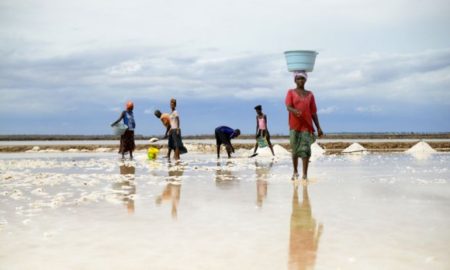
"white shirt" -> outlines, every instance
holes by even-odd
[[[179,116],[177,111],[175,109],[170,115],[170,121],[171,129],[177,129],[179,128],[179,124],[177,120],[178,115]]]

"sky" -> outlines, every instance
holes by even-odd
[[[450,132],[450,2],[446,0],[313,0],[230,0],[226,1],[206,0],[131,0],[127,1],[109,0],[1,0],[0,5],[0,119],[0,134],[68,134],[91,135],[112,134],[110,124],[117,119],[127,100],[135,103],[136,134],[159,135],[165,133],[162,124],[152,113],[156,109],[169,113],[169,99],[177,98],[183,135],[213,134],[215,127],[222,125],[238,128],[245,134],[253,134],[256,126],[254,106],[261,104],[268,118],[268,127],[272,134],[288,135],[288,116],[284,103],[285,93],[296,85],[287,69],[283,52],[289,50],[314,50],[318,52],[314,71],[310,73],[305,87],[315,94],[320,122],[324,133],[347,132]]]

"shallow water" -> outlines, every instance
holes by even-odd
[[[192,153],[182,156],[182,162],[178,164],[161,158],[155,161],[147,161],[143,152],[138,152],[135,161],[120,161],[114,153],[20,153],[0,154],[0,269],[306,269],[448,269],[450,265],[448,254],[450,247],[450,185],[450,154],[440,153],[417,157],[407,154],[382,154],[323,156],[314,159],[310,165],[310,181],[292,183],[291,178],[291,162],[289,156],[223,159],[217,160],[212,154]]]

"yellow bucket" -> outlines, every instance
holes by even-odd
[[[148,158],[149,160],[153,160],[157,158],[157,154],[159,153],[159,149],[155,147],[149,147],[147,153]]]

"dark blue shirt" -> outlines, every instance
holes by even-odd
[[[236,131],[231,128],[226,126],[219,126],[221,127],[217,127],[216,130],[225,134],[231,139],[236,137],[237,136],[235,132]]]

